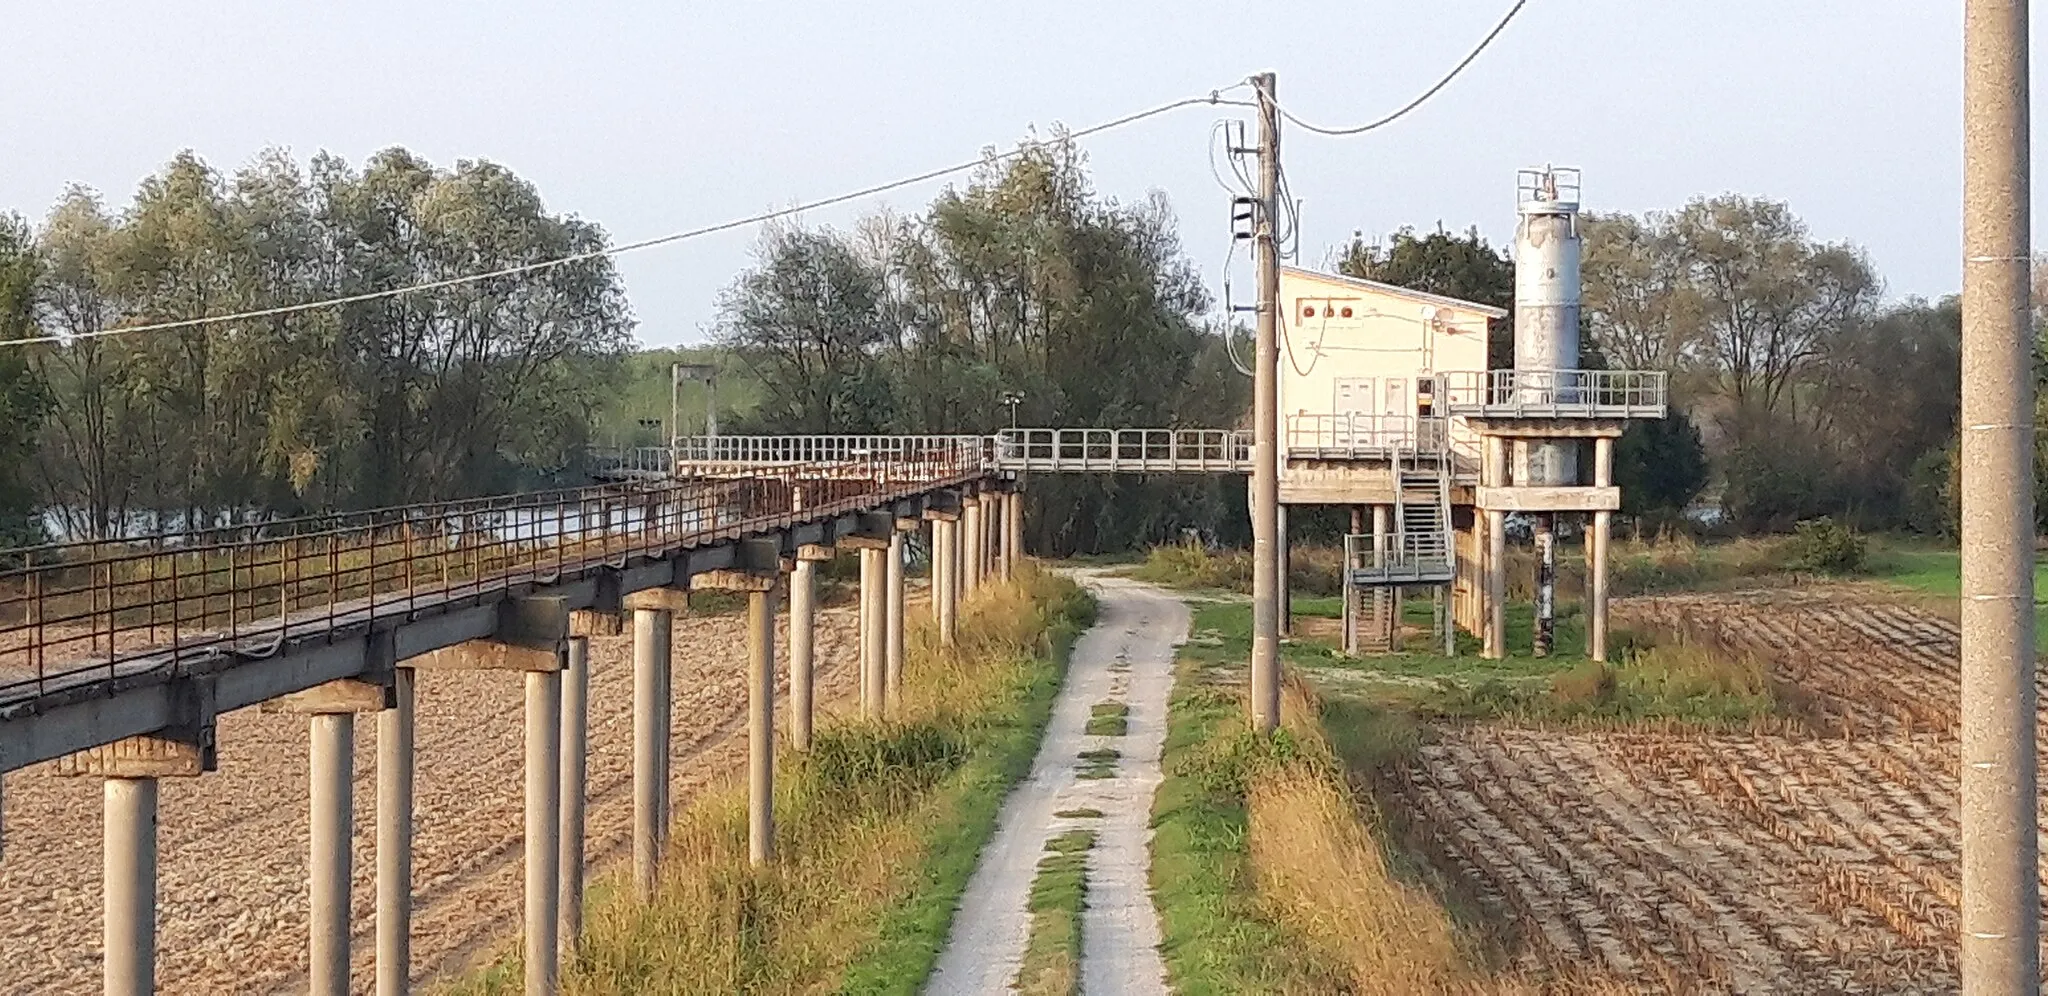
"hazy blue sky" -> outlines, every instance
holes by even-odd
[[[10,3],[6,86],[0,89],[0,205],[40,219],[68,181],[88,184],[124,204],[140,179],[185,146],[230,170],[271,144],[306,158],[322,148],[354,160],[399,143],[443,163],[474,156],[501,161],[536,183],[553,208],[600,221],[621,242],[782,206],[953,162],[1055,120],[1079,127],[1274,69],[1283,105],[1319,123],[1353,124],[1403,103],[1445,70],[1504,12],[1508,0],[1430,0],[1264,4],[1092,2],[979,3],[379,2]],[[1960,7],[1957,0],[1534,0],[1505,35],[1451,88],[1404,122],[1364,137],[1332,139],[1291,131],[1282,147],[1297,197],[1305,198],[1303,260],[1314,263],[1355,229],[1477,225],[1498,243],[1511,229],[1514,169],[1547,161],[1583,167],[1589,208],[1642,212],[1729,190],[1788,200],[1819,237],[1866,246],[1893,296],[1953,293],[1959,281]],[[1173,200],[1188,249],[1214,285],[1227,239],[1227,202],[1209,176],[1205,147],[1218,110],[1199,107],[1088,140],[1097,187],[1127,200],[1157,187]],[[698,340],[712,324],[717,293],[747,262],[752,233],[731,233],[622,259],[646,343]],[[890,196],[896,209],[921,208],[936,184]],[[872,205],[817,212],[810,222],[842,225]]]

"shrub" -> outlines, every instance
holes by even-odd
[[[1867,543],[1863,538],[1826,516],[1797,523],[1794,550],[1797,563],[1805,569],[1829,573],[1852,573],[1863,568],[1867,554]]]

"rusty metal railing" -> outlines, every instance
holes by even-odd
[[[852,474],[845,463],[785,465],[739,480],[615,484],[264,522],[202,531],[50,545],[4,551],[0,573],[0,702],[40,695],[56,687],[162,667],[211,653],[265,653],[288,640],[395,612],[409,613],[519,585],[548,582],[596,566],[771,530],[796,522],[862,509],[984,473],[978,454],[938,451],[864,463]]]

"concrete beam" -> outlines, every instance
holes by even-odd
[[[665,611],[678,614],[688,612],[688,590],[664,587],[646,589],[633,592],[624,597],[624,607],[628,612],[646,610]]]
[[[599,636],[614,637],[623,635],[625,631],[625,616],[623,612],[594,609],[578,609],[571,612],[570,633],[572,637],[588,637]]]
[[[1620,492],[1619,487],[1537,486],[1519,487],[1481,487],[1476,489],[1475,502],[1481,510],[1517,512],[1574,512],[1619,510]]]
[[[90,776],[125,779],[152,779],[166,777],[192,777],[217,769],[217,756],[212,744],[212,732],[209,728],[203,742],[158,736],[133,736],[58,758],[55,773],[65,776]]]
[[[1493,418],[1465,417],[1466,424],[1482,435],[1529,439],[1612,438],[1620,437],[1629,420],[1616,418]]]
[[[394,683],[354,679],[341,679],[265,702],[260,705],[261,712],[304,715],[377,712],[397,706]]]

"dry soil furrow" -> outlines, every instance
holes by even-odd
[[[159,975],[165,994],[271,992],[303,984],[306,921],[307,767],[305,719],[243,710],[220,720],[221,770],[200,779],[163,781],[160,836]],[[418,683],[414,968],[421,977],[460,961],[516,924],[520,900],[522,717],[516,675],[427,671]],[[8,854],[0,866],[0,947],[36,955],[0,960],[0,992],[75,992],[98,988],[100,796],[96,780],[58,778],[45,767],[8,776]],[[679,804],[738,756],[724,746],[743,712],[743,622],[732,616],[679,617],[674,640],[676,766],[673,796]],[[599,858],[618,851],[630,830],[630,640],[623,637],[592,639],[589,852]],[[368,988],[373,870],[375,718],[357,721],[355,866],[356,990]],[[819,658],[825,698],[851,688],[852,613],[832,609],[820,621]]]

